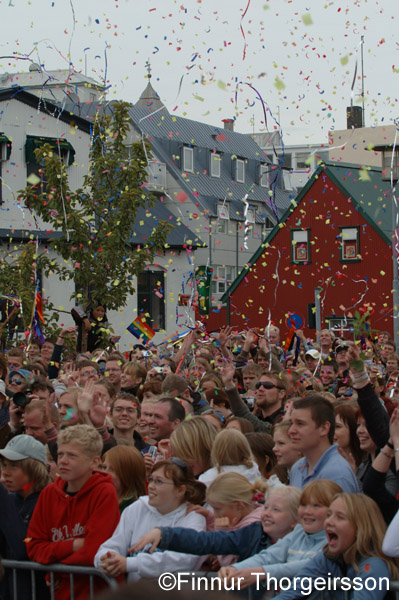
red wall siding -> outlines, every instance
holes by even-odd
[[[323,174],[316,180],[303,199],[287,220],[284,225],[231,296],[231,324],[242,328],[258,326],[263,327],[268,323],[270,310],[272,321],[281,328],[282,335],[287,331],[285,320],[288,312],[300,313],[307,324],[307,305],[314,301],[314,287],[322,287],[321,303],[322,321],[327,315],[348,316],[358,308],[370,304],[374,309],[371,325],[373,329],[392,331],[392,255],[389,247],[335,185],[327,175]],[[362,261],[350,264],[340,262],[339,227],[349,227],[360,225],[360,252]],[[291,228],[310,228],[311,251],[310,263],[306,265],[295,265],[291,263]],[[223,314],[211,314],[209,325],[224,322]],[[315,331],[305,329],[309,336]]]

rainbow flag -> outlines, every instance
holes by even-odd
[[[45,325],[44,324],[42,299],[40,293],[37,291],[36,293],[34,314],[32,322],[32,330],[34,334],[34,338],[39,339],[43,344],[45,340],[42,330],[41,324]]]
[[[138,317],[127,327],[127,331],[128,331],[137,338],[142,341],[143,344],[145,344],[149,341],[155,336],[155,332],[142,317]]]

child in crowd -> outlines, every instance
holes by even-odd
[[[137,449],[131,446],[116,446],[107,451],[102,457],[104,470],[111,475],[118,497],[120,512],[122,513],[124,509],[138,499],[138,497],[145,495],[145,479],[146,475],[144,459]]]
[[[142,537],[133,547],[133,551],[138,551],[151,544],[149,552],[153,552],[158,545],[161,550],[173,550],[179,552],[194,552],[198,554],[238,555],[240,560],[250,557],[266,548],[291,531],[297,523],[299,498],[302,490],[288,486],[280,486],[272,489],[268,494],[261,517],[261,521],[256,521],[249,525],[233,531],[198,532],[191,529],[164,527],[157,527]]]
[[[198,569],[203,561],[189,551],[185,557],[173,552],[156,553],[152,556],[145,553],[134,555],[128,554],[132,551],[131,546],[146,532],[157,524],[173,526],[179,525],[192,527],[197,531],[202,531],[205,527],[205,517],[194,512],[187,514],[188,503],[202,504],[205,498],[205,486],[194,479],[192,471],[180,458],[158,461],[152,468],[148,486],[148,496],[143,496],[124,510],[119,524],[110,538],[105,541],[98,550],[94,559],[94,565],[108,575],[114,577],[127,572],[129,581],[135,581],[142,577],[153,578],[165,572],[189,571]]]
[[[356,585],[350,593],[351,600],[384,600],[389,588],[389,579],[399,579],[399,569],[397,560],[388,558],[383,554],[382,545],[386,526],[377,504],[370,498],[362,494],[340,493],[332,500],[324,525],[327,538],[327,543],[322,550],[315,555],[297,575],[297,580],[306,583],[306,594],[311,594],[312,588],[319,591],[321,587],[315,585],[315,579],[331,578],[332,582],[344,577],[346,581],[355,579]],[[293,589],[281,592],[275,598],[279,600],[291,600],[305,597],[300,585]],[[346,598],[344,591],[334,590],[331,596],[337,600]],[[312,598],[320,597],[312,594]]]
[[[100,545],[112,532],[118,523],[120,515],[116,491],[110,475],[96,471],[101,461],[102,441],[101,436],[93,427],[84,424],[68,427],[60,432],[58,439],[58,469],[61,476],[53,483],[46,487],[41,494],[29,526],[26,543],[28,555],[31,560],[44,564],[59,563],[74,565],[92,565],[95,553]],[[58,574],[55,595],[56,600],[69,600],[71,594],[68,574]],[[75,576],[75,599],[82,600],[86,598],[89,592],[89,581],[83,576]]]
[[[28,525],[41,492],[50,481],[46,465],[46,452],[43,444],[31,436],[23,434],[12,438],[5,448],[0,450],[1,468],[0,501],[1,508],[0,515],[0,553],[3,558],[18,560],[28,560],[24,541],[27,534]],[[30,599],[33,593],[30,572],[18,572],[17,588],[13,588],[12,574],[10,570],[8,576],[0,583],[0,598],[7,598],[16,597],[20,600]],[[43,578],[39,573],[36,577],[36,595],[43,599],[50,597]]]
[[[294,577],[303,566],[305,561],[309,560],[320,550],[327,540],[323,527],[331,501],[341,490],[340,486],[329,480],[320,479],[310,483],[304,489],[299,500],[298,517],[299,522],[293,530],[274,544],[260,553],[230,567],[222,568],[219,572],[219,576],[228,580],[241,578],[241,589],[266,579],[267,574],[275,578]]]
[[[230,429],[219,432],[216,437],[211,450],[211,462],[214,466],[199,476],[199,480],[208,486],[219,473],[229,471],[233,471],[238,472],[245,476],[253,485],[256,479],[261,478],[261,475],[257,463],[254,461],[250,446],[245,436],[240,432],[234,429]]]
[[[207,503],[212,510],[198,506],[193,509],[207,517],[207,530],[216,530],[233,531],[260,521],[264,509],[263,505],[254,502],[254,497],[259,496],[263,499],[267,486],[265,482],[257,480],[253,486],[243,475],[233,472],[225,472],[216,477],[208,487],[206,494]],[[212,565],[212,571],[222,565],[229,565],[237,559],[232,555],[224,556],[220,554]]]

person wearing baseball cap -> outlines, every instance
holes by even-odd
[[[46,450],[43,444],[31,436],[23,434],[16,436],[10,440],[6,447],[0,450],[1,473],[0,486],[0,533],[5,542],[5,549],[2,553],[3,557],[18,560],[28,560],[26,551],[25,540],[29,523],[41,491],[50,481],[46,461]],[[18,572],[18,598],[32,598],[32,586],[29,572]],[[12,573],[10,570],[0,585],[0,597],[14,597]],[[48,598],[48,590],[45,584],[44,575],[38,578],[36,574],[36,597]]]
[[[315,372],[320,362],[321,355],[320,354],[316,349],[308,349],[305,354],[305,361],[307,366],[309,370],[313,373]]]

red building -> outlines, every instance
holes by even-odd
[[[315,302],[315,288],[319,288],[321,327],[333,326],[339,323],[350,324],[355,317],[355,312],[370,307],[373,312],[371,319],[371,329],[392,331],[392,284],[393,274],[391,244],[392,216],[392,201],[390,185],[382,181],[380,169],[340,163],[327,163],[320,166],[280,221],[270,233],[244,269],[232,284],[222,299],[226,304],[226,316],[211,311],[207,326],[209,330],[225,321],[240,328],[263,326],[271,322],[281,328],[282,339],[288,329],[286,320],[289,313],[298,313],[303,319],[307,335],[315,336],[314,325],[310,328],[312,311],[310,305]]]

